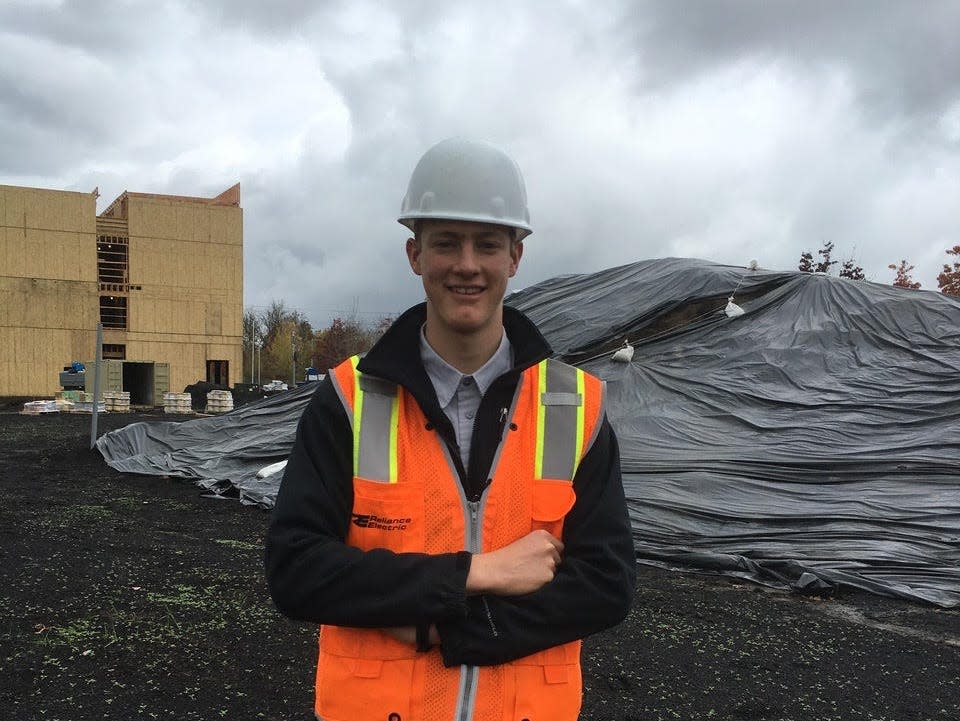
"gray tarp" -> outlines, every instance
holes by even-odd
[[[318,384],[310,383],[244,406],[221,416],[200,418],[179,422],[138,422],[103,435],[95,443],[110,467],[123,472],[184,477],[195,480],[200,486],[218,494],[237,493],[243,502],[272,507],[282,473],[259,480],[256,472],[268,464],[286,459],[293,444],[299,417]]]
[[[693,567],[810,590],[839,583],[946,606],[960,605],[960,425],[960,301],[939,294],[795,272],[753,271],[692,260],[671,259],[640,262],[590,275],[559,277],[512,295],[507,302],[531,315],[560,356],[608,380],[608,413],[620,439],[624,478],[639,560],[660,565]],[[212,478],[232,481],[248,500],[269,504],[275,492],[250,484],[255,468],[280,458],[292,442],[295,420],[307,399],[300,388],[270,401],[289,404],[280,427],[253,407],[220,418],[176,425],[203,427],[191,452],[167,451],[162,462],[133,460],[155,457],[154,440],[173,431],[121,429],[97,441],[108,462],[121,470],[199,476],[213,463]],[[626,336],[636,347],[632,363],[619,365],[608,359]],[[746,314],[730,319],[721,311],[732,292]],[[232,447],[245,454],[246,462],[224,459]],[[269,454],[257,455],[268,433],[274,439]],[[226,467],[240,462],[244,472],[235,476]],[[118,440],[135,433],[136,441]]]

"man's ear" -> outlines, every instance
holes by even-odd
[[[516,274],[523,252],[523,241],[518,240],[511,243],[510,251],[511,257],[511,265],[508,277],[512,277]]]
[[[416,275],[422,275],[420,264],[421,245],[413,238],[408,238],[405,248],[409,263],[411,268]]]

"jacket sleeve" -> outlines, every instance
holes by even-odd
[[[630,524],[621,479],[618,444],[613,431],[605,417],[598,436],[584,458],[574,479],[576,502],[564,522],[562,561],[553,580],[534,593],[510,597],[487,595],[472,596],[467,599],[468,615],[437,622],[444,665],[488,665],[506,662],[556,645],[583,638],[620,622],[629,612],[635,581],[635,558]]]
[[[469,568],[468,553],[433,555],[417,553],[397,553],[384,549],[365,551],[344,544],[353,505],[352,461],[352,435],[346,414],[329,377],[322,382],[299,422],[295,443],[288,460],[265,541],[265,567],[268,586],[278,610],[291,618],[319,623],[364,628],[425,625],[436,620],[466,614],[464,585]]]

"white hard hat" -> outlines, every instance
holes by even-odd
[[[411,176],[398,221],[413,231],[416,220],[427,219],[457,220],[492,223],[515,228],[518,241],[532,232],[527,205],[525,186],[519,167],[507,154],[488,143],[456,138],[451,138],[434,145],[421,158]]]

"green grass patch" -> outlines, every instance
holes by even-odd
[[[259,551],[263,551],[263,546],[259,544],[232,539],[214,539],[215,543],[239,550]]]

